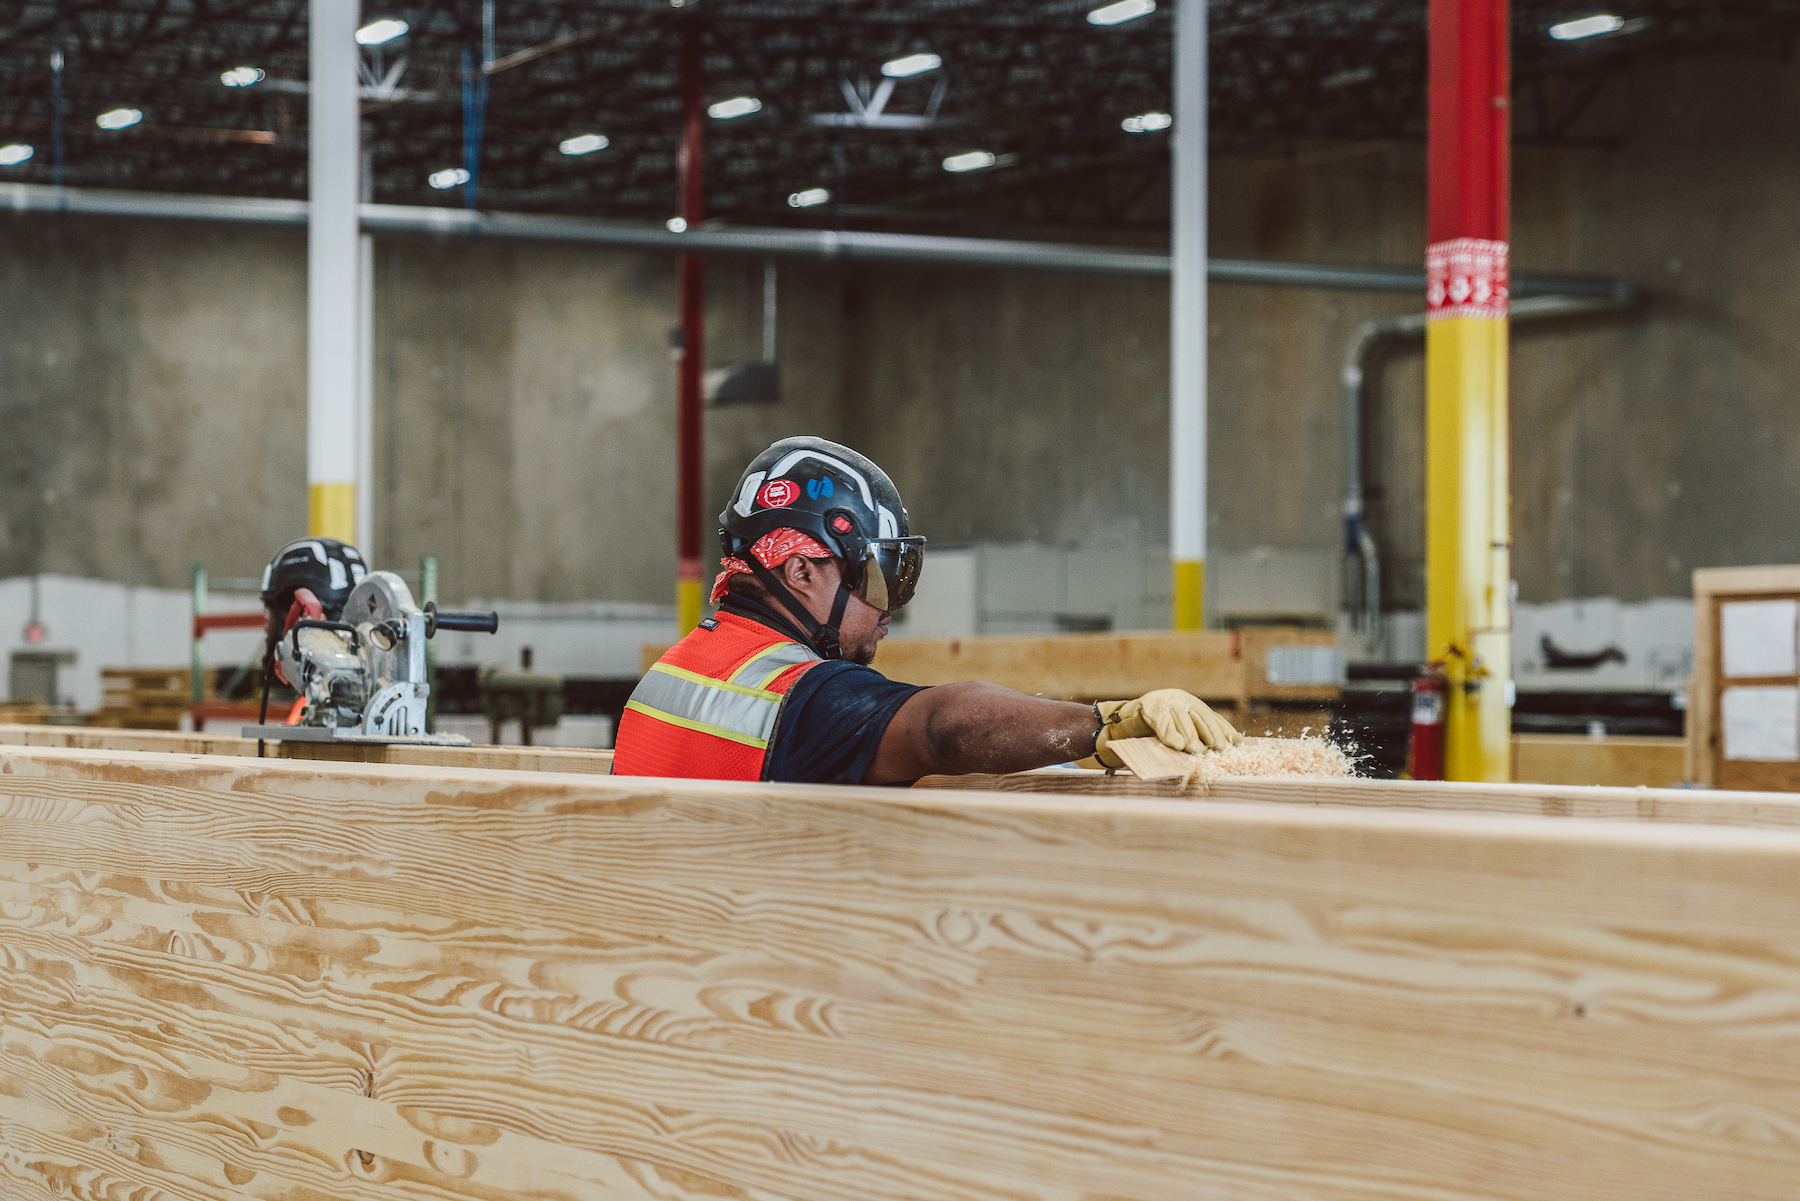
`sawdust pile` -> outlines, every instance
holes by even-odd
[[[1294,738],[1249,738],[1241,745],[1199,754],[1186,782],[1186,787],[1202,786],[1224,777],[1298,778],[1339,778],[1354,775],[1354,763],[1342,748],[1320,737]]]

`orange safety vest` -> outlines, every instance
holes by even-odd
[[[761,780],[770,739],[774,734],[786,693],[807,669],[823,661],[813,650],[751,620],[723,611],[672,647],[645,674],[628,701],[618,727],[612,774],[754,781]]]

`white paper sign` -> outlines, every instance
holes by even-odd
[[[1800,688],[1771,686],[1727,687],[1721,694],[1721,722],[1725,758],[1731,760],[1772,761],[1800,761]]]
[[[1800,615],[1800,602],[1793,600],[1769,600],[1765,601],[1723,603],[1720,608],[1723,676],[1727,678],[1765,677],[1797,674],[1796,657],[1796,622]]]

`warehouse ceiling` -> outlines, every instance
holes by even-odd
[[[933,228],[958,220],[1032,220],[1118,225],[1148,211],[1167,186],[1168,133],[1125,131],[1125,118],[1170,110],[1173,6],[1108,27],[1088,22],[1089,0],[687,0],[491,0],[491,50],[484,46],[483,0],[365,0],[364,19],[401,19],[410,32],[364,52],[366,144],[377,202],[463,205],[467,186],[433,189],[428,177],[463,165],[471,109],[482,114],[477,199],[481,208],[660,220],[676,212],[680,43],[691,25],[703,39],[707,102],[754,96],[760,111],[706,122],[709,215],[733,222]],[[54,52],[63,47],[63,179],[68,185],[255,196],[305,196],[307,0],[0,0],[0,141],[32,145],[29,161],[0,168],[0,180],[53,181]],[[1426,37],[1424,0],[1211,0],[1212,133],[1215,153],[1423,137]],[[1800,0],[1634,0],[1617,9],[1625,28],[1581,41],[1552,40],[1549,27],[1600,7],[1580,0],[1514,0],[1515,136],[1523,142],[1576,142],[1577,119],[1613,73],[1636,65],[1712,53],[1785,54],[1800,29]],[[938,55],[941,67],[896,80],[873,122],[884,63],[916,52]],[[952,174],[943,160],[966,151],[993,155],[993,166]],[[95,118],[120,107],[143,114],[130,128],[102,130]],[[559,144],[590,133],[608,139],[604,149],[570,156]],[[252,66],[263,76],[251,86],[225,87],[222,72]],[[797,209],[788,198],[814,188],[832,193],[829,202]]]

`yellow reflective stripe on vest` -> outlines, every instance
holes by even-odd
[[[801,664],[819,660],[819,656],[810,649],[794,642],[782,642],[756,655],[737,670],[730,678],[738,685],[763,690],[781,673]]]
[[[684,718],[678,715],[659,711],[634,699],[627,702],[626,709],[633,710],[653,719],[759,749],[767,749],[767,740],[744,736],[733,731]]]
[[[764,750],[773,733],[781,702],[780,694],[713,679],[685,669],[657,663],[642,677],[627,706],[654,718]]]

